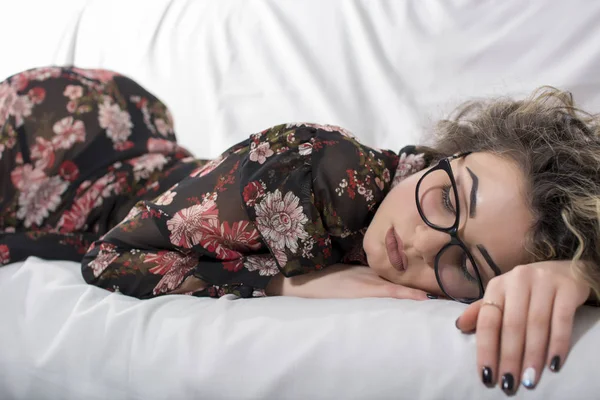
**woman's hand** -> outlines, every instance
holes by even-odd
[[[520,381],[529,389],[533,388],[538,382],[545,365],[553,372],[558,372],[565,360],[568,354],[576,309],[586,301],[590,294],[590,288],[588,284],[577,279],[572,274],[569,261],[548,261],[519,266],[508,272],[492,279],[487,286],[484,298],[470,305],[457,320],[456,326],[463,332],[476,332],[478,370],[484,383],[492,388],[498,380],[504,392],[509,394],[515,392]]]
[[[280,274],[272,278],[266,289],[266,295],[279,295],[309,298],[353,298],[376,297],[387,297],[401,299],[427,300],[426,292],[392,283],[382,278],[369,267],[341,264],[335,264],[320,271],[298,276],[287,278]]]

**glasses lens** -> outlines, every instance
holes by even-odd
[[[444,251],[438,255],[438,272],[439,280],[443,290],[450,296],[457,300],[468,300],[479,299],[482,295],[473,260],[468,255],[460,245],[451,245],[444,249]]]
[[[448,229],[452,227],[456,221],[457,205],[457,194],[452,185],[450,177],[446,171],[439,169],[425,175],[419,187],[417,195],[421,210],[425,219],[431,224],[442,229]]]

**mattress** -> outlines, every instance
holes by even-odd
[[[282,122],[307,121],[345,126],[368,145],[392,149],[425,141],[434,123],[465,99],[506,95],[523,96],[542,84],[568,89],[586,110],[600,112],[600,3],[583,0],[563,1],[393,0],[155,0],[151,2],[139,0],[22,0],[0,3],[2,50],[0,80],[27,68],[51,64],[113,69],[134,78],[167,103],[173,112],[179,140],[199,158],[211,158],[249,134]],[[142,301],[84,285],[77,263],[32,259],[0,268],[0,399],[337,399],[498,399],[506,397],[498,387],[490,390],[481,385],[475,363],[474,337],[457,332],[453,323],[465,306],[441,300],[419,301],[383,299],[315,300],[292,298],[237,299],[229,295],[218,300],[171,296]],[[598,399],[600,384],[594,377],[600,355],[600,310],[584,307],[577,314],[572,352],[558,375],[545,371],[538,387],[534,391],[518,390],[517,399]]]

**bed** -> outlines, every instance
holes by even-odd
[[[588,1],[372,0],[152,0],[60,0],[48,1],[22,0],[0,4],[2,48],[0,79],[27,68],[50,64],[112,69],[132,77],[166,102],[173,112],[180,142],[201,158],[210,158],[251,133],[282,122],[309,121],[342,125],[370,145],[397,150],[404,145],[419,142],[422,134],[463,99],[503,95],[521,96],[544,84],[570,90],[583,108],[600,112],[600,3]],[[142,301],[85,285],[76,263],[32,258],[0,268],[0,399],[444,399],[505,399],[500,388],[486,389],[480,381],[475,363],[474,335],[461,335],[453,326],[464,305],[440,300],[419,301],[383,299],[317,300],[290,298],[237,299],[229,295],[217,300],[170,296]],[[600,309],[584,306],[577,314],[572,352],[558,375],[545,371],[539,385],[534,391],[518,390],[516,399],[597,399],[600,395],[600,381],[594,377],[600,355]]]

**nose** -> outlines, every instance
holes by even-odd
[[[436,255],[442,248],[445,245],[450,241],[450,236],[446,233],[435,230],[426,225],[417,225],[413,245],[413,246],[416,251],[430,267],[434,268],[435,259]]]

